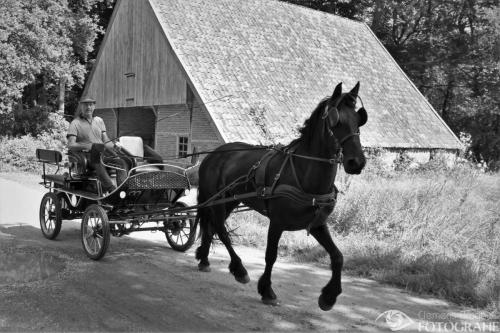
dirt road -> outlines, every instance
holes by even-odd
[[[394,309],[408,315],[411,321],[405,330],[415,330],[429,322],[427,314],[441,314],[439,321],[450,322],[462,321],[465,310],[436,299],[411,295],[401,290],[381,285],[369,280],[343,276],[343,292],[332,311],[324,312],[317,307],[317,298],[323,285],[329,280],[330,272],[326,267],[289,263],[280,258],[273,272],[273,284],[281,302],[280,306],[271,307],[262,304],[256,290],[256,283],[264,267],[263,251],[254,249],[237,247],[253,281],[245,285],[237,283],[227,269],[228,257],[222,245],[217,244],[211,255],[212,273],[198,272],[194,255],[195,246],[186,253],[175,252],[168,247],[163,235],[150,233],[137,237],[112,238],[108,254],[99,262],[88,260],[81,247],[78,222],[64,221],[62,231],[56,241],[45,240],[38,227],[38,206],[43,192],[36,188],[0,178],[0,331],[286,331],[341,331],[390,332],[385,317],[375,320],[383,312]]]

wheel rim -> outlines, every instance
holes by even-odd
[[[167,234],[170,239],[177,244],[181,246],[185,245],[189,240],[190,235],[191,231],[191,225],[190,220],[188,217],[187,219],[175,221],[173,224],[174,224],[175,228],[171,230],[172,229],[167,229]]]
[[[48,197],[45,203],[44,215],[43,217],[44,219],[43,224],[44,228],[47,232],[48,233],[52,233],[54,230],[56,225],[56,221],[57,215],[56,206],[53,200],[53,198],[49,197]]]
[[[89,254],[93,255],[98,255],[104,244],[103,227],[103,221],[101,216],[95,211],[91,211],[89,214],[85,216],[83,223],[84,223],[84,229],[83,242],[86,249]]]

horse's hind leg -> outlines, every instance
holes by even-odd
[[[266,264],[264,273],[260,278],[258,282],[258,291],[262,298],[262,303],[270,305],[278,305],[277,297],[274,292],[271,286],[271,277],[272,269],[277,257],[278,244],[282,234],[282,230],[274,226],[272,222],[271,222],[269,227],[265,259]]]
[[[322,290],[322,292],[318,300],[319,307],[324,311],[328,311],[332,308],[336,301],[337,296],[342,292],[341,285],[341,272],[343,264],[343,256],[339,249],[337,248],[332,239],[329,231],[326,225],[321,225],[321,226],[311,229],[310,232],[313,236],[325,249],[329,253],[331,261],[332,276],[329,282]]]
[[[198,265],[198,270],[205,272],[210,272],[210,264],[208,258],[208,256],[213,237],[213,232],[211,226],[210,220],[211,216],[210,208],[206,208],[198,211],[198,216],[200,219],[201,241],[201,245],[197,248],[196,253],[196,259],[200,261]]]
[[[232,210],[239,204],[237,203],[233,203],[226,206],[220,206],[216,211],[214,215],[214,224],[215,230],[218,235],[220,240],[225,246],[230,256],[231,260],[229,266],[230,273],[233,274],[236,280],[241,283],[248,283],[250,280],[247,271],[243,265],[240,257],[235,252],[228,232],[225,226],[225,221],[229,215]]]

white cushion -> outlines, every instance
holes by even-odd
[[[120,145],[133,155],[137,157],[144,157],[144,154],[143,141],[141,137],[133,136],[123,136],[119,138]]]

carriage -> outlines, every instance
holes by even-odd
[[[121,153],[125,155],[133,162],[125,180],[110,193],[104,193],[101,184],[95,173],[88,168],[89,161],[84,157],[68,152],[68,162],[62,165],[62,152],[54,150],[36,149],[37,160],[43,164],[42,184],[48,191],[41,200],[39,215],[41,230],[45,237],[52,240],[56,238],[61,230],[62,220],[81,219],[81,241],[85,252],[90,259],[99,260],[105,255],[112,235],[118,237],[139,231],[159,231],[165,233],[166,239],[171,248],[177,251],[185,251],[191,247],[196,237],[195,211],[184,202],[179,200],[187,195],[192,188],[187,174],[193,165],[186,167],[173,164],[161,163],[151,164],[146,162],[143,154],[141,137],[120,137]],[[104,164],[113,181],[116,181],[117,166]],[[56,168],[55,173],[49,173],[47,164]],[[102,158],[98,151],[90,155]],[[195,164],[196,160],[192,159],[191,164]],[[62,168],[67,169],[63,173]]]

